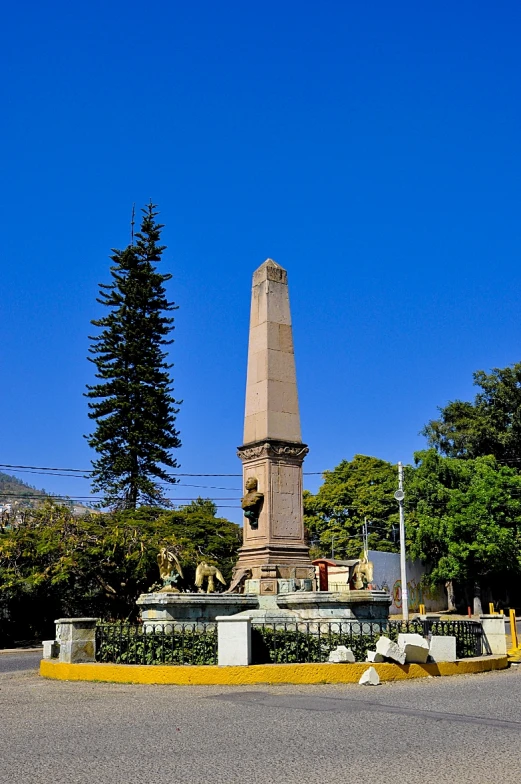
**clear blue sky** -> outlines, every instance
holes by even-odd
[[[1,94],[1,312],[0,463],[88,468],[91,454],[83,436],[91,427],[82,393],[93,372],[86,359],[90,319],[100,315],[96,283],[108,280],[109,250],[128,243],[131,207],[153,199],[160,207],[167,249],[163,268],[174,275],[169,291],[178,306],[173,354],[176,395],[184,400],[178,420],[184,447],[177,452],[184,472],[239,473],[235,447],[241,444],[251,273],[269,255],[289,271],[303,435],[311,450],[304,469],[319,472],[358,452],[406,462],[425,442],[417,433],[448,399],[473,397],[471,372],[521,360],[521,153],[520,6],[518,2],[308,2],[133,2],[22,2],[5,7],[0,32]],[[89,484],[81,480],[19,475],[53,491],[86,496]],[[191,498],[198,489],[175,487],[171,495]],[[202,489],[200,494],[227,497],[240,493]],[[237,480],[206,483],[241,488]],[[309,476],[306,486],[316,490],[318,479]],[[238,510],[221,510],[238,521]]]

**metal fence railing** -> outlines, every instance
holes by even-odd
[[[432,636],[454,636],[456,640],[456,653],[458,658],[465,658],[483,655],[483,630],[480,622],[469,620],[414,619],[409,621],[396,620],[389,622],[390,630],[395,637],[400,633],[418,633],[428,639]]]
[[[185,665],[217,664],[217,623],[155,623],[146,622],[141,624],[115,623],[100,623],[96,629],[96,661],[103,662],[133,664],[181,664]]]
[[[327,662],[331,651],[339,645],[344,645],[352,650],[357,661],[364,661],[368,650],[374,648],[379,637],[386,632],[387,624],[384,622],[346,621],[336,622],[319,621],[301,622],[280,622],[254,624],[252,628],[252,663],[302,663]]]
[[[252,655],[253,663],[298,663],[327,662],[331,651],[341,644],[351,649],[357,661],[362,662],[366,660],[367,650],[374,650],[378,640],[383,634],[396,642],[400,633],[417,633],[428,639],[433,635],[448,635],[456,637],[456,649],[458,658],[478,656],[483,653],[483,640],[481,623],[472,621],[353,621],[348,620],[337,622],[328,622],[324,621],[255,623],[252,629]]]
[[[400,633],[417,633],[428,639],[434,635],[455,636],[457,657],[464,658],[483,655],[483,636],[481,624],[477,621],[423,620],[358,621],[346,619],[341,621],[308,621],[257,623],[252,624],[252,663],[313,663],[328,662],[331,651],[340,645],[351,648],[357,662],[365,662],[368,650],[374,650],[378,640],[383,634],[396,642]],[[96,662],[135,664],[179,664],[188,665],[217,664],[217,624],[212,622],[200,623],[152,623],[148,621],[140,624],[116,623],[100,623],[96,628]]]

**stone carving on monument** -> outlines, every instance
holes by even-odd
[[[261,510],[264,497],[264,494],[258,491],[258,480],[254,477],[249,477],[246,482],[245,486],[246,490],[246,494],[242,499],[241,504],[244,514],[252,528],[257,528],[259,516]]]

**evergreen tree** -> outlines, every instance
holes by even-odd
[[[103,330],[97,337],[91,337],[90,359],[96,366],[98,383],[88,387],[89,417],[96,421],[96,430],[88,438],[89,445],[100,455],[93,463],[93,490],[104,494],[104,505],[120,508],[136,508],[138,503],[157,504],[165,502],[161,481],[172,483],[176,481],[163,467],[177,468],[177,463],[170,451],[180,446],[179,434],[175,427],[178,401],[172,398],[172,382],[165,347],[173,342],[169,337],[173,328],[173,317],[166,315],[177,307],[167,300],[164,284],[172,275],[157,273],[156,267],[166,247],[159,244],[162,225],[156,222],[156,205],[150,203],[143,211],[141,231],[136,234],[136,242],[123,250],[113,250],[110,285],[101,284],[98,302],[110,309],[106,316],[91,322]]]

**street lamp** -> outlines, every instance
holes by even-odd
[[[403,467],[401,461],[398,464],[398,480],[399,488],[394,494],[395,499],[399,505],[399,525],[400,547],[400,567],[401,583],[402,605],[402,614],[405,621],[409,621],[408,593],[407,584],[406,563],[405,540],[404,511],[404,499],[405,495],[403,489]]]

